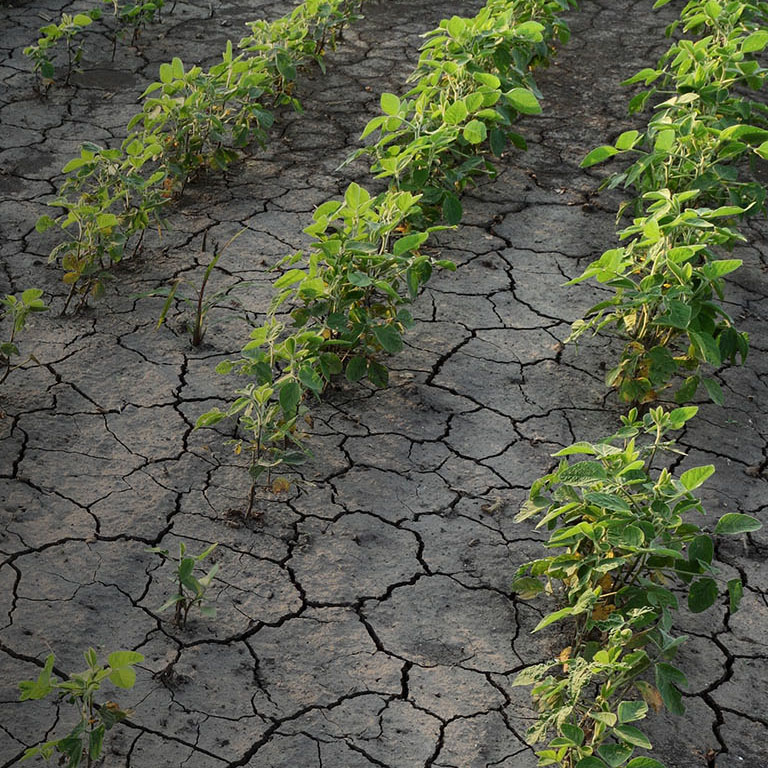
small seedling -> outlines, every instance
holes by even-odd
[[[39,312],[48,310],[41,298],[43,290],[31,288],[24,291],[19,298],[13,295],[6,295],[0,302],[0,320],[9,319],[11,323],[9,338],[5,341],[0,343],[0,367],[2,371],[0,375],[0,385],[4,382],[12,371],[24,366],[29,361],[38,362],[33,355],[29,355],[27,359],[20,363],[13,364],[13,358],[21,356],[16,341],[16,336],[25,328],[28,316],[32,312]]]
[[[159,608],[161,612],[175,606],[174,623],[180,628],[185,628],[190,610],[197,604],[202,615],[209,618],[215,618],[216,611],[213,606],[206,604],[205,599],[206,592],[219,569],[219,565],[215,563],[203,577],[197,578],[194,574],[194,570],[199,563],[211,554],[219,544],[215,543],[198,555],[188,555],[185,543],[179,542],[179,558],[172,558],[168,550],[157,547],[147,550],[161,555],[164,560],[173,561],[176,565],[175,574],[172,579],[177,585],[177,593]]]
[[[157,324],[158,328],[163,324],[175,299],[180,300],[190,308],[194,314],[192,320],[187,326],[191,336],[191,344],[196,347],[202,343],[206,330],[206,318],[211,309],[224,306],[221,302],[230,296],[233,291],[244,287],[251,283],[240,283],[223,289],[206,298],[206,291],[209,280],[217,264],[225,249],[245,230],[243,229],[230,238],[221,249],[215,248],[213,258],[206,267],[202,280],[199,287],[191,280],[185,277],[178,277],[172,284],[134,297],[138,298],[166,296]],[[186,286],[191,290],[187,293],[180,293],[178,290]]]
[[[82,57],[82,43],[75,46],[75,39],[82,30],[101,17],[101,12],[98,8],[85,13],[80,13],[73,16],[69,14],[63,14],[59,23],[47,25],[40,29],[40,37],[35,45],[31,45],[24,48],[24,54],[32,59],[34,70],[46,86],[53,81],[55,72],[51,50],[59,41],[64,40],[66,44],[67,58],[67,73],[65,82],[68,86],[72,74]]]
[[[306,413],[306,409],[301,403],[304,396],[301,379],[293,378],[290,372],[281,378],[275,386],[266,382],[260,385],[252,384],[236,392],[239,396],[225,413],[217,408],[199,417],[195,428],[210,427],[227,417],[238,415],[238,425],[249,437],[231,440],[237,456],[244,452],[250,455],[249,473],[251,480],[248,503],[242,517],[247,521],[252,514],[259,481],[266,475],[266,485],[272,485],[272,472],[279,467],[292,467],[305,463],[308,452],[302,448],[301,435],[297,426],[298,418]],[[285,488],[281,483],[276,488]]]
[[[56,752],[61,755],[58,764],[73,768],[83,765],[89,768],[98,760],[102,750],[105,733],[117,723],[127,718],[130,712],[122,709],[112,700],[98,706],[94,701],[94,696],[106,679],[118,688],[129,689],[134,686],[136,675],[133,666],[144,661],[144,655],[133,651],[117,651],[108,655],[107,665],[99,665],[96,651],[91,647],[84,655],[88,667],[84,672],[71,674],[66,680],[59,680],[52,675],[55,659],[54,654],[49,655],[37,680],[27,680],[19,683],[21,701],[43,699],[52,693],[76,707],[80,719],[67,736],[42,743],[25,751],[22,761],[39,755],[49,761]]]

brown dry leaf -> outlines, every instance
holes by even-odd
[[[598,621],[608,618],[611,614],[617,608],[612,604],[598,604],[595,608],[592,613],[592,619]]]
[[[278,477],[273,480],[271,488],[272,492],[276,494],[288,492],[290,488],[290,481],[284,477]]]
[[[613,577],[607,573],[598,581],[598,585],[602,588],[604,592],[609,591],[613,584]]]
[[[656,687],[644,681],[638,681],[636,684],[641,693],[642,697],[647,704],[657,713],[661,712],[664,708],[662,696]]]

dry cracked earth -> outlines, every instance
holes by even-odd
[[[558,653],[562,643],[556,630],[529,635],[547,606],[515,599],[509,588],[516,566],[542,552],[540,533],[511,521],[531,482],[553,465],[552,453],[568,443],[612,432],[622,408],[603,386],[603,372],[617,350],[603,340],[564,347],[570,324],[595,298],[593,288],[562,286],[614,240],[617,198],[596,193],[600,178],[578,170],[584,153],[630,126],[619,81],[655,60],[664,47],[663,26],[679,9],[679,2],[652,15],[649,0],[588,0],[568,18],[574,35],[552,68],[538,75],[545,115],[522,122],[530,150],[504,157],[497,179],[484,181],[465,198],[465,224],[440,238],[441,255],[457,260],[458,271],[437,275],[415,305],[416,322],[386,390],[340,383],[314,411],[310,460],[285,495],[259,494],[256,519],[237,524],[248,490],[247,473],[220,432],[192,430],[197,415],[228,397],[238,381],[213,373],[215,364],[238,350],[269,302],[270,264],[307,243],[302,231],[318,203],[340,194],[351,178],[370,185],[364,163],[338,170],[385,90],[400,92],[417,55],[420,34],[454,12],[473,13],[479,2],[372,0],[322,73],[306,72],[299,90],[305,114],[281,113],[268,145],[225,175],[205,177],[189,188],[171,216],[173,228],[120,268],[105,300],[77,316],[59,317],[66,290],[55,267],[45,265],[53,241],[35,233],[33,225],[60,182],[59,170],[85,140],[118,145],[140,94],[164,60],[213,63],[228,36],[239,40],[245,20],[284,14],[288,2],[179,2],[172,15],[143,33],[139,48],[119,45],[113,62],[109,37],[89,30],[82,74],[40,99],[22,50],[43,23],[72,4],[16,1],[0,8],[0,261],[0,293],[41,286],[54,309],[35,318],[22,343],[42,363],[11,375],[0,397],[0,767],[16,766],[25,748],[65,730],[69,715],[52,701],[18,703],[17,681],[34,677],[51,650],[61,675],[82,668],[83,650],[137,649],[145,656],[135,688],[119,697],[134,715],[110,734],[104,765],[137,768],[532,768],[537,761],[523,734],[533,718],[527,689],[510,686],[517,670]],[[731,616],[722,601],[707,614],[678,616],[690,637],[679,657],[690,680],[684,717],[654,716],[647,722],[658,756],[671,768],[762,768],[768,764],[767,532],[717,545],[721,575],[741,574],[746,586],[742,610]],[[746,228],[745,264],[727,288],[729,308],[752,337],[748,364],[716,373],[726,393],[726,408],[701,403],[700,413],[681,438],[684,466],[713,462],[718,470],[703,492],[710,522],[727,510],[766,516],[768,313],[766,222],[756,219]],[[178,276],[199,278],[213,248],[244,227],[214,274],[217,287],[243,282],[243,308],[214,311],[203,347],[190,347],[183,306],[155,331],[162,299],[136,297]],[[170,571],[148,547],[176,548],[180,540],[196,552],[215,541],[221,570],[211,590],[219,615],[212,621],[193,614],[185,631],[157,609],[172,593]]]

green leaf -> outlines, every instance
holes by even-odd
[[[588,756],[583,758],[576,764],[576,768],[605,768],[606,764],[601,760],[594,756]]]
[[[299,379],[304,386],[316,393],[322,392],[323,386],[323,381],[319,374],[309,365],[305,365],[300,368],[298,375]]]
[[[572,606],[567,607],[549,614],[542,619],[532,631],[532,633],[538,632],[540,630],[561,619],[572,615],[574,610]]]
[[[451,104],[446,108],[444,116],[445,122],[449,125],[457,125],[464,121],[468,115],[467,107],[463,100],[459,100]]]
[[[465,29],[467,22],[462,18],[458,16],[454,16],[446,22],[443,22],[449,33],[454,38],[458,38]]]
[[[561,733],[575,745],[580,746],[583,744],[585,736],[584,731],[578,726],[565,722],[560,727]]]
[[[643,546],[645,539],[641,528],[635,525],[627,525],[620,529],[618,538],[622,546],[637,548]]]
[[[768,44],[768,31],[764,30],[759,30],[749,35],[744,41],[742,48],[742,53],[752,53],[762,51]]]
[[[294,81],[297,76],[297,71],[295,63],[288,54],[282,51],[278,51],[275,57],[275,63],[278,71],[285,81]]]
[[[273,288],[278,291],[295,283],[303,281],[307,276],[306,272],[300,269],[289,269],[273,282]],[[262,327],[253,332],[263,330],[263,338],[261,333],[257,339],[259,346],[267,339],[268,328]],[[253,337],[253,333],[250,335]]]
[[[227,414],[216,408],[215,408],[210,411],[201,415],[196,422],[195,429],[203,428],[212,426],[227,417]]]
[[[345,372],[346,378],[353,383],[361,380],[366,374],[368,362],[366,358],[362,356],[355,356],[348,361]]]
[[[463,132],[463,136],[469,143],[474,145],[482,143],[487,137],[487,128],[485,124],[479,120],[474,119],[465,126]]]
[[[348,274],[348,279],[351,284],[360,287],[365,287],[370,286],[373,282],[372,278],[368,275],[359,271],[353,271]]]
[[[714,465],[706,465],[686,470],[680,477],[680,481],[685,489],[690,491],[702,485],[715,471]]]
[[[456,195],[452,193],[447,193],[443,199],[442,210],[443,216],[448,224],[452,226],[455,226],[461,223],[463,212],[461,203]]]
[[[585,441],[580,441],[569,446],[553,454],[555,457],[577,454],[583,454],[596,455],[597,452],[594,445]]]
[[[585,485],[589,485],[598,480],[607,480],[606,470],[600,462],[592,461],[582,461],[565,467],[559,474],[558,478],[562,483],[576,486]]]
[[[720,385],[716,380],[709,377],[704,377],[702,382],[711,400],[716,404],[722,406],[724,403],[724,396],[723,391]]]
[[[329,378],[334,375],[341,373],[343,369],[341,360],[337,354],[330,352],[325,352],[320,355],[319,359],[321,367],[326,378]]]
[[[379,325],[374,327],[373,332],[377,340],[384,350],[391,354],[397,354],[403,349],[403,342],[400,334],[393,325]]]
[[[514,88],[505,94],[506,99],[514,109],[523,114],[540,114],[542,109],[535,95],[529,90],[525,88]]]
[[[625,725],[614,727],[613,732],[615,736],[628,744],[645,749],[652,749],[652,744],[644,734],[636,727]]]
[[[108,655],[108,665],[114,669],[125,667],[140,663],[144,660],[144,656],[140,653],[133,651],[116,651]]]
[[[296,413],[298,405],[301,399],[301,387],[297,381],[292,380],[285,383],[279,390],[279,402],[284,414],[289,418],[293,417]]]
[[[691,321],[692,311],[690,306],[681,301],[672,299],[667,302],[667,310],[665,314],[657,318],[654,324],[683,329],[687,329]]]
[[[518,595],[521,599],[526,600],[532,599],[544,590],[544,586],[538,579],[531,577],[521,577],[512,582],[512,591]]]
[[[617,139],[615,143],[616,150],[625,151],[631,149],[637,142],[640,137],[639,131],[635,130],[630,130],[622,133]]]
[[[736,513],[727,513],[721,517],[716,526],[715,533],[722,535],[735,535],[755,531],[762,527],[762,523],[757,519],[748,515]]]
[[[710,536],[704,534],[695,537],[692,542],[688,545],[688,558],[691,563],[699,561],[707,564],[711,564],[714,554],[714,545]]]
[[[89,737],[89,744],[88,749],[89,755],[92,760],[97,760],[101,752],[106,728],[103,723],[92,730]]]
[[[55,220],[51,217],[47,215],[43,215],[38,218],[35,225],[35,228],[38,233],[42,233],[46,231],[55,225]]]
[[[135,670],[132,667],[128,666],[115,669],[109,674],[109,680],[115,685],[120,688],[129,689],[135,684],[136,676]]]
[[[710,333],[689,331],[689,337],[693,348],[700,359],[712,364],[719,367],[722,361],[718,345]]]
[[[618,496],[613,494],[600,492],[591,492],[584,495],[585,500],[602,508],[614,511],[629,512],[631,509],[629,505],[625,500]]]
[[[685,708],[682,702],[682,696],[676,685],[687,686],[687,678],[681,671],[672,665],[665,662],[656,663],[655,672],[656,685],[668,710],[673,714],[684,714]]]
[[[675,394],[675,401],[678,403],[687,402],[695,395],[699,382],[699,376],[689,376],[680,387]]]
[[[619,150],[612,146],[608,145],[604,145],[591,150],[582,161],[580,165],[581,168],[587,168],[602,162],[611,157],[619,153]]]
[[[717,584],[713,578],[704,578],[696,581],[691,586],[688,597],[688,604],[689,610],[693,613],[699,613],[704,611],[711,607],[717,599],[718,595],[718,589]]]
[[[627,764],[626,768],[667,768],[664,764],[652,758],[646,757],[638,757],[633,759]],[[662,4],[666,4],[667,0],[657,0],[657,5]]]
[[[631,746],[623,744],[604,744],[596,750],[600,756],[607,764],[611,768],[620,768],[632,754],[635,749]]]
[[[97,226],[101,229],[110,229],[114,227],[118,224],[118,219],[115,214],[107,213],[101,213],[96,216],[96,220]]]
[[[499,128],[492,128],[490,132],[490,145],[491,151],[495,156],[500,157],[505,149],[507,141],[504,131]]]
[[[400,109],[401,103],[399,98],[395,94],[384,92],[381,96],[380,102],[382,111],[387,115],[394,116],[398,114]]]
[[[612,727],[616,724],[617,720],[617,716],[613,713],[609,712],[604,712],[592,712],[590,716],[596,721]]]
[[[385,123],[387,119],[387,115],[379,115],[368,122],[363,132],[360,137],[361,141],[371,134],[374,131],[381,127]]]
[[[23,681],[18,684],[21,692],[20,701],[41,699],[48,695],[53,689],[51,675],[55,660],[54,654],[47,655],[47,657],[43,668],[35,681]]]
[[[368,367],[367,372],[368,378],[374,386],[381,388],[386,387],[388,383],[389,373],[385,366],[371,359],[368,363]]]
[[[741,267],[743,263],[741,259],[717,259],[708,262],[702,266],[701,271],[707,278],[714,279],[721,277],[730,273]]]
[[[428,238],[428,234],[416,232],[405,236],[398,239],[393,246],[393,254],[398,257],[407,252],[416,251]]]
[[[743,585],[740,578],[728,580],[727,585],[729,597],[729,604],[730,612],[734,613],[738,610],[743,594]]]
[[[672,129],[666,129],[661,131],[657,134],[654,146],[655,151],[669,153],[674,146],[675,140],[675,131]]]
[[[357,209],[366,203],[370,200],[370,194],[367,190],[353,181],[347,188],[345,192],[345,202],[347,206],[353,209]]]

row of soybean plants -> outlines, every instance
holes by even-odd
[[[233,441],[236,452],[248,455],[251,486],[246,516],[252,511],[255,489],[276,467],[301,463],[306,456],[302,423],[309,420],[309,406],[340,373],[353,383],[366,378],[376,387],[386,386],[389,374],[381,356],[400,352],[404,333],[414,322],[407,307],[437,268],[455,269],[451,261],[434,258],[423,250],[432,232],[459,224],[462,214],[459,194],[475,177],[496,173],[490,155],[500,155],[509,142],[524,147],[525,141],[513,128],[518,116],[541,112],[531,70],[550,61],[554,42],[569,36],[560,14],[574,5],[573,0],[489,0],[481,11],[472,18],[451,17],[427,35],[408,91],[401,97],[388,92],[381,95],[381,114],[371,120],[362,134],[372,142],[352,156],[372,156],[372,173],[388,182],[386,190],[375,196],[353,182],[340,200],[329,200],[318,207],[305,231],[314,239],[308,253],[294,253],[283,260],[266,322],[253,330],[238,359],[221,362],[216,371],[225,374],[235,371],[247,381],[226,409],[215,408],[198,418],[197,427],[211,427],[227,417],[237,417],[238,435]]]
[[[682,714],[686,674],[670,662],[686,637],[673,627],[680,593],[686,594],[689,611],[701,612],[715,604],[722,592],[714,564],[714,539],[689,518],[705,511],[694,492],[715,472],[712,465],[691,468],[676,477],[663,460],[664,452],[676,452],[670,433],[682,428],[697,412],[695,405],[673,408],[632,408],[615,434],[592,442],[580,441],[556,454],[562,459],[556,470],[535,482],[518,520],[534,519],[551,533],[546,546],[556,552],[521,566],[514,588],[525,600],[546,592],[563,606],[544,616],[535,631],[558,622],[570,639],[558,659],[526,669],[514,683],[533,686],[532,695],[540,714],[529,735],[536,742],[556,734],[539,753],[540,765],[571,768],[664,768],[658,760],[635,753],[653,746],[636,724],[652,709]],[[658,101],[645,131],[626,131],[614,144],[596,148],[582,162],[586,168],[619,153],[631,153],[635,161],[607,180],[607,186],[631,188],[637,196],[624,207],[637,217],[618,234],[624,245],[608,250],[572,283],[592,278],[613,292],[574,326],[572,338],[591,330],[615,329],[626,342],[619,363],[609,372],[607,383],[617,388],[621,398],[642,406],[684,377],[674,396],[679,405],[692,399],[700,383],[715,403],[724,400],[719,384],[701,374],[701,367],[747,357],[747,334],[737,331],[722,305],[724,277],[742,264],[722,253],[744,239],[737,229],[739,218],[764,209],[765,190],[744,173],[748,159],[768,156],[767,110],[745,94],[761,89],[767,76],[756,57],[768,45],[767,4],[748,0],[690,0],[669,30],[697,35],[676,40],[655,68],[644,69],[626,82],[649,85],[630,102],[630,111],[640,111],[649,100]],[[714,534],[743,534],[761,527],[752,516],[728,512],[717,521]],[[739,578],[726,582],[729,612],[737,611],[743,588]]]
[[[64,270],[63,281],[71,287],[64,308],[65,313],[75,297],[78,308],[103,294],[112,268],[127,255],[136,254],[149,227],[161,230],[165,225],[162,212],[183,189],[188,180],[205,168],[224,170],[252,143],[263,145],[275,117],[275,109],[287,104],[297,110],[302,108],[292,91],[299,69],[313,61],[321,63],[324,50],[334,46],[344,26],[356,18],[360,0],[305,0],[291,13],[272,22],[251,21],[249,34],[240,40],[236,55],[230,40],[220,62],[206,71],[197,65],[186,70],[180,58],[159,66],[160,79],[144,90],[142,108],[129,122],[128,135],[119,148],[105,148],[90,142],[83,143],[79,156],[67,163],[62,172],[67,176],[51,206],[61,211],[58,216],[42,215],[35,226],[41,232],[56,227],[65,238],[53,249],[49,261],[59,263]],[[7,294],[0,302],[0,320],[9,327],[0,346],[0,384],[13,370],[36,358],[32,355],[23,360],[17,342],[30,314],[47,309],[38,288],[30,288],[16,296]]]
[[[74,14],[63,13],[57,22],[48,24],[39,30],[40,36],[35,43],[24,48],[24,54],[32,60],[34,73],[39,77],[39,88],[43,90],[54,83],[56,50],[61,43],[65,47],[67,62],[65,83],[69,83],[70,77],[82,58],[83,44],[80,38],[82,32],[103,15],[101,8],[94,8],[83,12]],[[0,385],[4,382],[11,372],[37,360],[33,354],[23,357],[18,345],[18,336],[24,331],[30,314],[49,310],[43,299],[43,291],[37,288],[28,288],[17,295],[7,294],[0,299],[0,323],[8,326],[6,331],[0,339]],[[115,47],[119,36],[124,38],[127,29],[132,28],[131,42],[135,43],[141,29],[149,22],[159,20],[165,0],[141,0],[135,3],[120,3],[116,0],[103,0],[112,6],[118,26],[114,39]]]

